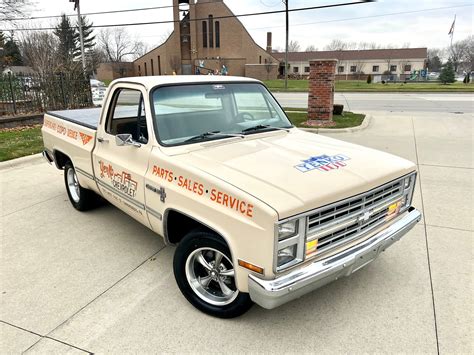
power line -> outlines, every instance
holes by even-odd
[[[433,8],[416,10],[400,12],[392,13],[388,13],[376,15],[371,15],[367,16],[338,19],[322,21],[303,23],[295,24],[291,27],[319,24],[348,21],[364,19],[382,17],[396,15],[400,15],[432,11],[450,9],[454,8],[467,7],[474,6],[474,4],[465,4],[463,5],[457,5],[446,7]],[[271,26],[254,28],[250,28],[247,30],[256,30],[272,28],[282,28],[286,26],[282,25],[280,26]]]
[[[100,15],[104,14],[108,14],[128,12],[140,11],[160,9],[168,8],[172,8],[175,6],[171,5],[166,6],[151,7],[141,8],[129,9],[115,10],[98,12],[82,13],[83,16]],[[12,18],[6,20],[13,21],[33,20],[40,19],[55,18],[59,18],[63,16],[64,15],[50,15],[46,16],[34,16],[30,17]],[[75,14],[65,14],[64,16],[69,17],[73,17],[78,15]]]
[[[306,7],[290,9],[289,8],[288,12],[296,12],[313,10],[320,9],[339,7],[345,6],[352,5],[364,4],[372,1],[365,0],[360,1],[356,1],[344,3],[325,5]],[[90,26],[94,28],[123,27],[128,26],[151,25],[160,24],[166,24],[178,22],[178,23],[182,21],[167,20],[165,21],[153,21],[149,22],[129,23],[116,24],[104,25],[96,25]],[[221,19],[234,18],[255,16],[264,15],[269,15],[274,14],[285,13],[286,10],[274,10],[272,11],[266,11],[254,13],[249,13],[234,15],[215,16],[213,20]],[[53,30],[56,28],[54,27],[41,27],[37,28],[28,28],[6,29],[2,31],[25,31],[30,30],[30,31]],[[206,18],[198,18],[194,19],[190,19],[187,21],[202,21],[209,20]]]

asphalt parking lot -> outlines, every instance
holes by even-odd
[[[75,212],[67,198],[61,173],[39,159],[18,167],[5,167],[0,171],[2,228],[0,278],[1,294],[0,327],[0,353],[154,353],[158,352],[279,353],[336,353],[388,352],[407,353],[473,353],[473,135],[473,115],[375,112],[368,129],[351,133],[331,133],[333,137],[393,153],[416,162],[420,170],[413,204],[423,212],[424,218],[413,230],[371,264],[348,278],[339,280],[300,299],[270,311],[255,306],[244,316],[231,320],[214,319],[197,311],[181,296],[172,272],[173,248],[164,246],[160,238],[115,208],[108,206],[86,213]]]

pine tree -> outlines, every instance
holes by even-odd
[[[95,35],[93,35],[93,23],[88,21],[88,20],[85,16],[81,16],[81,23],[83,36],[84,50],[86,52],[90,52],[88,51],[92,50],[95,45]],[[78,50],[76,54],[77,58],[81,55],[80,48],[80,46],[79,27],[76,21],[76,27],[78,46]]]
[[[72,62],[77,51],[78,34],[75,28],[71,23],[68,17],[63,14],[58,24],[53,32],[58,38],[59,42],[58,51],[59,56],[63,65],[68,66]]]
[[[12,34],[10,37],[6,38],[5,37],[2,32],[0,42],[4,44],[2,45],[3,49],[3,53],[1,59],[2,65],[23,65],[23,60],[18,46],[12,32]]]
[[[444,84],[450,83],[454,83],[455,81],[455,73],[452,62],[448,61],[443,67],[441,73],[439,77],[439,80]]]

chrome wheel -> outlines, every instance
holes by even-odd
[[[80,199],[80,186],[78,182],[77,176],[74,169],[73,168],[69,168],[67,172],[67,184],[70,195],[74,202],[78,203]]]
[[[187,280],[192,289],[199,298],[210,304],[220,306],[229,304],[233,302],[239,294],[235,282],[235,275],[233,265],[230,259],[223,253],[215,249],[209,247],[205,247],[194,250],[187,258],[185,269]]]

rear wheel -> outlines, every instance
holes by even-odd
[[[221,318],[231,318],[239,316],[246,312],[253,304],[248,294],[239,291],[236,286],[235,277],[235,272],[229,249],[225,242],[215,234],[205,231],[193,231],[186,235],[177,248],[174,258],[174,272],[177,283],[181,291],[190,303],[203,312]]]
[[[64,169],[64,175],[66,190],[70,201],[74,208],[80,211],[86,211],[91,209],[97,206],[98,200],[98,196],[92,191],[84,188],[80,186],[75,169],[71,162],[66,162]]]

